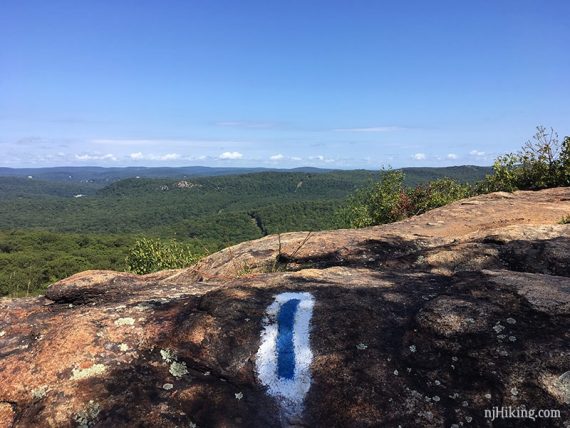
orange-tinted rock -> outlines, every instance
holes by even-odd
[[[206,258],[197,267],[142,276],[106,271],[83,272],[51,286],[45,297],[0,300],[0,427],[124,426],[275,427],[291,424],[319,427],[418,426],[487,426],[483,410],[505,405],[560,410],[565,418],[570,412],[567,374],[570,370],[570,225],[557,224],[570,210],[570,188],[544,191],[486,195],[459,202],[400,223],[365,229],[283,234],[241,244]],[[276,294],[285,291],[310,291],[315,299],[311,335],[313,355],[311,388],[306,396],[304,412],[299,420],[283,421],[278,403],[268,396],[255,375],[255,362],[265,310]],[[537,426],[564,426],[564,418],[538,421]],[[504,426],[528,426],[528,420],[508,420]]]
[[[0,403],[0,428],[9,428],[13,425],[15,417],[15,413],[13,407],[10,403]]]

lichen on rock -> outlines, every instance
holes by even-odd
[[[107,368],[104,364],[93,364],[92,366],[84,369],[80,369],[74,368],[72,372],[71,380],[81,380],[100,375],[106,372]]]
[[[114,321],[115,325],[120,326],[130,326],[134,325],[135,321],[133,318],[129,317],[124,317],[126,318],[120,318]]]
[[[181,377],[189,373],[185,362],[181,362],[173,361],[170,365],[169,370],[170,374],[171,374],[176,377]]]
[[[88,428],[93,426],[100,411],[100,405],[92,400],[90,400],[84,409],[75,414],[74,419],[77,424],[78,428]]]

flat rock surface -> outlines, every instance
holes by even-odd
[[[367,229],[285,234],[240,244],[209,256],[194,267],[142,276],[108,271],[87,271],[50,286],[45,297],[0,300],[0,427],[127,427],[271,427],[290,426],[331,427],[570,426],[570,225],[557,224],[570,210],[570,188],[534,192],[497,193],[464,200],[402,222]],[[312,383],[304,403],[304,413],[294,420],[286,418],[256,377],[255,364],[265,312],[277,293],[288,291],[310,292],[315,300],[310,330]],[[561,419],[508,419],[489,422],[483,411],[504,406],[561,410]]]

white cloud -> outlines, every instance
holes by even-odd
[[[458,158],[458,156],[457,155],[453,153],[449,153],[446,157],[450,160],[454,160]]]
[[[316,155],[318,156],[312,156],[308,158],[309,160],[322,162],[327,163],[333,163],[337,161],[338,160],[331,158],[327,158],[326,156],[320,155]]]
[[[270,160],[280,160],[284,159],[284,155],[280,154],[277,154],[277,155],[270,156]]]
[[[291,157],[291,160],[296,161],[300,161],[303,159],[300,157]]]
[[[76,160],[84,161],[89,160],[104,160],[117,161],[117,159],[113,154],[97,155],[91,155],[87,154],[79,155],[75,155]]]
[[[426,158],[426,154],[422,153],[417,153],[413,155],[413,158],[416,160],[425,160]]]
[[[168,161],[180,159],[182,155],[175,153],[170,153],[162,155],[155,155],[153,154],[149,155],[145,155],[141,152],[136,152],[129,155],[131,159],[136,160],[140,160],[163,161]]]
[[[484,156],[485,154],[485,152],[484,151],[472,150],[469,154],[473,156]]]
[[[401,130],[406,129],[404,128],[393,126],[379,126],[378,127],[374,127],[352,128],[339,128],[332,130],[335,132],[389,132]]]
[[[241,153],[237,152],[223,152],[219,157],[219,159],[226,160],[232,160],[239,159],[243,158],[243,155]]]

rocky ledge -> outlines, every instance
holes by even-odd
[[[209,256],[194,267],[142,276],[108,271],[86,271],[52,285],[44,297],[0,300],[0,427],[117,427],[121,426],[176,427],[367,427],[570,426],[570,225],[558,224],[570,211],[570,187],[534,192],[496,193],[464,200],[398,223],[365,229],[283,234],[243,243]],[[286,386],[298,376],[294,365],[310,361],[302,389],[296,390],[298,407],[293,413],[260,376],[261,342],[272,339],[268,324],[278,322],[278,336],[287,339],[287,314],[271,318],[277,296],[310,296],[289,300],[301,310],[312,309],[309,331],[293,333],[292,345],[275,344],[279,362],[275,380]],[[538,409],[559,411],[561,417],[528,419],[490,419],[486,411],[509,406],[520,411]],[[311,334],[305,348],[299,348],[301,334]],[[293,364],[294,375],[287,372],[287,363]]]

